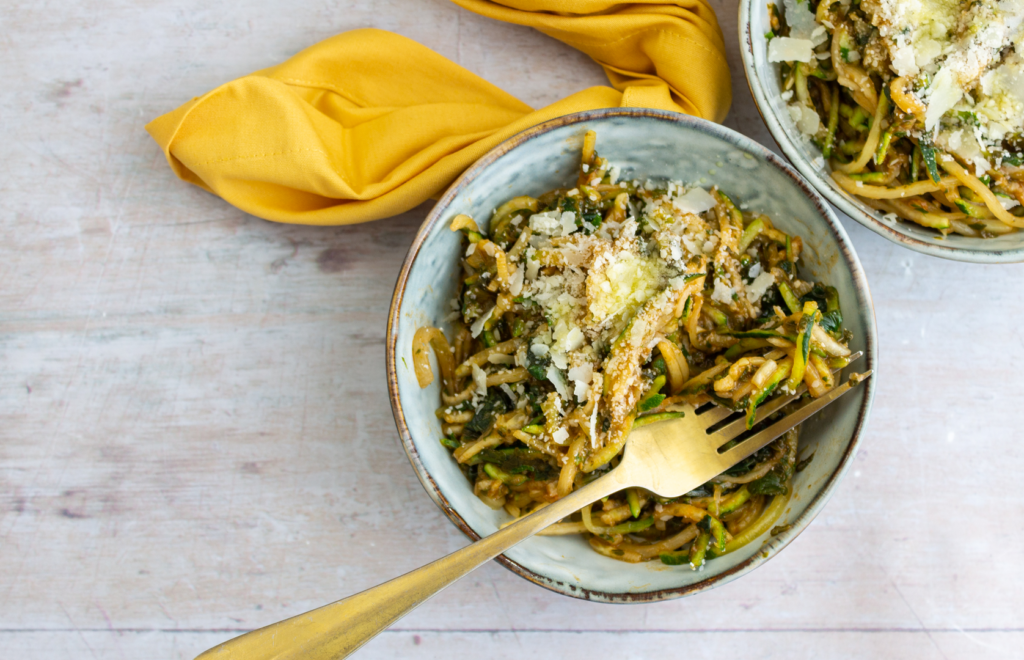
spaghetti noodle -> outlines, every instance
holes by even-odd
[[[450,225],[464,236],[458,293],[452,303],[450,342],[438,328],[420,327],[413,339],[414,370],[423,388],[433,381],[429,350],[437,354],[443,401],[437,412],[447,446],[483,501],[518,518],[569,493],[615,466],[631,428],[677,415],[680,405],[723,405],[746,414],[751,426],[758,406],[776,391],[793,391],[803,383],[814,397],[833,388],[832,370],[844,367],[850,354],[835,289],[798,278],[802,241],[777,229],[766,216],[741,210],[724,192],[673,182],[619,181],[619,171],[596,153],[594,133],[587,134],[576,182],[537,197],[516,197],[495,210],[486,233],[472,218],[459,214]],[[553,534],[585,534],[595,550],[615,559],[701,566],[707,556],[731,551],[772,526],[788,498],[797,464],[796,430],[684,497],[666,499],[632,488],[586,508],[547,532]]]

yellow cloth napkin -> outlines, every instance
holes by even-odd
[[[613,87],[592,87],[536,111],[486,81],[423,46],[399,35],[375,29],[354,30],[316,44],[281,64],[229,82],[146,125],[180,178],[213,192],[247,213],[278,222],[329,225],[363,222],[399,214],[440,193],[468,166],[503,140],[531,126],[561,115],[590,109],[625,106],[666,109],[721,122],[730,105],[730,81],[721,33],[713,11],[704,0],[660,0],[613,2],[606,0],[454,0],[457,4],[490,18],[531,26],[589,55],[604,68]]]

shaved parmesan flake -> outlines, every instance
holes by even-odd
[[[954,78],[953,72],[947,68],[942,68],[937,75],[933,83],[929,88],[928,105],[925,118],[926,130],[930,131],[935,128],[943,115],[957,104],[963,96],[963,92]]]
[[[539,273],[540,268],[540,264],[538,260],[534,259],[529,259],[526,265],[526,278],[531,281],[536,280]]]
[[[561,228],[561,236],[567,236],[577,229],[575,213],[568,211],[562,213],[559,221]]]
[[[474,338],[480,335],[483,330],[485,325],[494,313],[495,307],[492,307],[487,313],[477,319],[471,326],[471,333]]]
[[[567,353],[575,350],[582,346],[585,340],[585,337],[582,331],[578,327],[573,327],[567,334],[564,340],[564,348]]]
[[[590,386],[593,376],[593,365],[590,363],[585,363],[568,370],[568,377],[574,384],[574,394],[579,402],[585,401],[590,391]]]
[[[1009,210],[1019,205],[1018,200],[998,194],[996,194],[998,200],[1005,210]]]
[[[689,190],[683,195],[674,199],[673,204],[678,210],[688,213],[699,214],[709,210],[715,206],[716,202],[713,196],[701,187],[694,187]]]
[[[546,376],[555,388],[556,391],[563,400],[568,399],[568,394],[567,385],[564,377],[560,370],[554,366],[549,366],[546,372]]]
[[[472,376],[476,388],[476,392],[482,396],[486,396],[487,392],[487,374],[480,367],[473,363],[472,368]]]
[[[767,291],[775,282],[775,276],[769,272],[759,272],[752,282],[746,286],[746,294],[748,301],[756,304]],[[759,270],[760,264],[756,264]],[[753,274],[753,267],[750,272]]]
[[[516,268],[509,277],[509,291],[514,296],[519,296],[522,292],[524,281],[524,268]]]
[[[775,37],[769,42],[768,49],[768,58],[769,62],[810,62],[814,56],[813,49],[813,43],[808,39],[798,39],[787,37]]]
[[[821,126],[820,118],[817,112],[813,109],[799,103],[795,103],[788,106],[789,113],[791,118],[796,124],[798,129],[802,134],[812,136],[818,132]]]

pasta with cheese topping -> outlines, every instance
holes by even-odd
[[[975,0],[969,3],[952,0],[785,0],[783,9],[768,5],[772,30],[767,34],[769,61],[780,63],[785,102],[798,131],[819,147],[839,187],[892,220],[901,219],[929,227],[944,235],[951,233],[990,239],[1024,227],[1024,64],[1017,45],[1024,42],[1024,0]]]

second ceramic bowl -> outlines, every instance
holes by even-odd
[[[465,212],[484,224],[495,207],[515,195],[536,195],[574,180],[584,132],[595,129],[599,153],[621,167],[625,177],[662,177],[719,186],[744,207],[768,214],[783,231],[802,236],[805,246],[802,259],[806,275],[837,287],[846,325],[854,335],[849,347],[867,354],[855,367],[877,371],[874,316],[865,276],[846,233],[824,201],[792,169],[771,152],[727,128],[680,114],[628,108],[585,112],[556,119],[516,135],[487,154],[456,181],[429,214],[410,249],[398,279],[389,316],[386,351],[389,392],[398,429],[408,457],[428,494],[460,530],[473,539],[492,533],[510,517],[502,510],[494,511],[476,497],[470,484],[439,440],[443,434],[434,412],[440,404],[439,383],[420,389],[412,369],[411,341],[418,326],[433,325],[449,331],[445,318],[455,290],[461,239],[447,228],[454,215]],[[701,572],[655,562],[628,564],[597,554],[582,537],[534,537],[497,559],[510,570],[542,586],[567,595],[608,602],[641,602],[685,596],[736,579],[773,557],[808,525],[823,506],[849,465],[863,431],[873,395],[876,376],[805,424],[801,440],[801,456],[815,451],[814,461],[795,477],[794,494],[779,525],[791,525],[776,536],[759,539],[733,553],[711,560]]]

